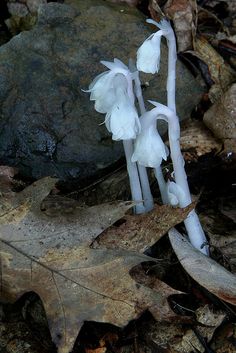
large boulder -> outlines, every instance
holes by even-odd
[[[125,5],[121,6],[98,0],[74,1],[70,0],[71,5],[51,3],[41,6],[38,15],[38,22],[32,30],[19,33],[0,48],[0,163],[17,166],[24,175],[37,178],[47,175],[54,175],[62,179],[77,178],[81,180],[91,176],[114,163],[123,155],[122,143],[112,141],[105,127],[99,125],[104,121],[104,116],[95,112],[87,94],[81,90],[86,89],[93,78],[105,69],[98,61],[103,60],[112,60],[115,56],[126,62],[131,57],[135,58],[137,48],[151,32],[150,25],[146,25],[144,16],[135,9]],[[189,116],[203,90],[183,65],[178,62],[177,77],[177,105],[179,115],[185,118]],[[167,49],[163,47],[162,54],[161,73],[155,76],[143,76],[143,80],[149,82],[145,90],[145,98],[166,102],[166,91]]]

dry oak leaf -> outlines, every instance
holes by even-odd
[[[236,276],[231,273],[212,259],[204,255],[194,248],[192,246],[177,230],[173,228],[169,232],[169,238],[172,246],[180,262],[189,275],[197,282],[202,286],[215,295],[221,299],[236,306]]]
[[[195,207],[195,203],[193,203],[183,209],[179,208],[175,208],[169,205],[155,205],[155,208],[147,214],[139,215],[126,215],[116,224],[107,229],[97,237],[91,246],[94,248],[104,248],[117,249],[117,248],[142,252],[146,250],[154,244],[173,227],[185,220],[189,212]]]
[[[65,353],[71,350],[84,320],[92,320],[111,323],[119,326],[123,326],[147,309],[160,316],[158,308],[166,304],[168,295],[178,292],[170,288],[163,293],[161,289],[149,288],[131,277],[129,272],[133,267],[142,262],[153,260],[147,256],[124,250],[90,249],[89,245],[95,237],[111,224],[123,216],[126,210],[133,205],[129,202],[119,202],[86,208],[79,208],[72,214],[53,218],[46,215],[40,209],[40,204],[55,184],[55,180],[51,178],[45,178],[38,181],[6,201],[4,211],[0,213],[0,271],[1,275],[0,288],[0,300],[13,302],[26,292],[33,291],[39,295],[45,308],[52,338],[58,348],[58,352]]]

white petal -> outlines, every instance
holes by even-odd
[[[94,107],[97,112],[102,113],[106,113],[111,110],[116,100],[116,95],[115,97],[114,89],[111,89],[105,93],[99,98],[95,100],[95,104]]]
[[[139,132],[141,128],[137,112],[134,106],[124,92],[122,96],[121,91],[119,97],[111,110],[106,116],[106,125],[109,131],[112,132],[112,140],[123,140],[134,139]]]
[[[146,22],[149,23],[153,24],[163,31],[172,30],[172,28],[169,21],[164,19],[163,19],[159,22],[157,22],[151,19],[147,19]]]
[[[98,86],[99,88],[99,84],[100,86],[102,81],[103,82],[107,79],[107,75],[111,72],[109,71],[105,71],[107,72],[104,72],[96,76],[92,82],[90,83],[89,87],[89,91],[93,91],[91,90],[96,89],[96,84],[98,84],[97,88]]]
[[[159,134],[156,129],[155,124],[153,123],[147,127],[144,127],[144,120],[146,124],[145,117],[151,116],[147,113],[141,119],[141,127],[142,129],[140,135],[138,135],[136,139],[135,144],[134,152],[132,158],[131,157],[132,162],[137,162],[141,165],[154,168],[158,167],[161,163],[163,158],[165,161],[167,158],[165,146]]]
[[[126,65],[120,60],[116,58],[114,58],[114,63],[121,68],[125,70],[129,70],[127,66],[128,65]]]
[[[115,69],[117,66],[114,62],[112,62],[101,60],[103,61],[100,61],[102,64],[111,70]]]
[[[153,74],[159,71],[160,57],[160,45],[161,37],[160,35],[156,35],[158,32],[146,39],[137,52],[137,69],[144,72]]]

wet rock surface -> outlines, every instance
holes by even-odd
[[[38,14],[38,21],[33,30],[22,32],[0,47],[0,163],[17,166],[22,175],[37,178],[47,175],[53,175],[65,180],[72,179],[82,179],[92,176],[117,161],[123,154],[122,144],[112,141],[104,126],[98,126],[104,121],[104,116],[95,112],[87,94],[83,92],[95,76],[105,70],[99,62],[101,59],[110,60],[117,57],[126,62],[131,57],[135,58],[136,49],[151,32],[142,14],[126,5],[120,6],[97,0],[87,0],[86,2],[68,1],[68,4],[49,3],[40,7]],[[200,97],[203,89],[180,62],[177,73],[177,104],[179,116],[187,118]],[[143,82],[149,82],[143,93],[146,98],[159,100],[165,102],[167,51],[163,46],[162,55],[161,72],[155,77],[150,75],[142,76]]]

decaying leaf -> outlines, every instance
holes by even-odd
[[[222,147],[222,143],[216,139],[213,135],[204,125],[201,121],[193,120],[187,120],[189,121],[181,126],[181,136],[180,140],[181,150],[183,152],[185,160],[197,160],[197,158],[207,153],[220,151]]]
[[[136,283],[129,274],[129,270],[139,263],[151,259],[144,255],[120,250],[92,249],[85,247],[77,247],[73,249],[51,249],[42,257],[31,256],[6,242],[2,242],[0,251],[2,272],[1,287],[1,299],[13,302],[27,291],[34,291],[39,295],[44,305],[47,316],[52,338],[58,347],[59,352],[68,353],[72,347],[83,322],[89,320],[112,323],[119,326],[123,326],[138,316],[146,309],[155,310],[155,305],[162,307],[163,303],[159,303],[161,294],[157,294],[154,290]]]
[[[120,220],[118,225],[112,226],[98,236],[93,244],[93,248],[111,248],[115,249],[117,248],[143,252],[160,239],[164,235],[168,232],[168,230],[185,219],[190,211],[195,207],[194,203],[183,209],[179,208],[174,208],[168,205],[158,206],[156,205],[154,210],[153,210],[147,214],[141,215],[127,215]]]
[[[202,317],[209,319],[208,322],[204,321],[198,323],[195,319],[191,326],[178,324],[174,322],[169,323],[147,322],[142,324],[138,331],[138,337],[141,337],[141,340],[148,343],[146,344],[151,348],[155,348],[155,352],[172,353],[187,353],[192,352],[205,353],[205,348],[199,337],[204,339],[205,342],[208,343],[217,327],[225,316],[221,312],[216,310],[214,313],[206,306],[205,307],[201,307],[196,311],[198,318],[201,314]]]
[[[168,0],[164,7],[164,11],[167,16],[173,21],[176,35],[177,36],[178,50],[180,52],[188,50],[192,48],[193,43],[193,39],[195,35],[196,30],[197,8],[196,0]]]
[[[14,198],[10,198],[6,203],[4,198],[0,198],[0,202],[5,203],[4,210],[0,216],[0,229],[1,239],[18,244],[18,249],[24,251],[41,256],[43,255],[37,247],[44,243],[44,249],[58,247],[76,246],[78,244],[88,245],[105,229],[122,217],[128,209],[133,206],[131,202],[114,202],[95,206],[87,208],[78,206],[75,210],[73,214],[65,214],[58,217],[50,217],[42,212],[40,208],[41,203],[53,187],[55,183],[55,179],[51,178],[44,178],[34,183],[19,193],[16,193]]]
[[[236,109],[235,105],[236,89],[236,84],[233,84],[211,108],[205,113],[204,118],[204,122],[207,126],[214,134],[217,137],[223,140],[223,141],[227,140],[227,141],[231,140],[235,142],[236,140]],[[232,152],[236,153],[236,149],[231,149],[231,153]]]
[[[194,52],[191,53],[196,56],[204,62],[208,67],[211,77],[211,78],[214,83],[210,89],[209,93],[209,97],[212,102],[215,103],[236,79],[236,73],[224,60],[215,50],[208,42],[204,37],[196,37],[194,41]]]
[[[201,222],[209,237],[210,245],[219,252],[220,252],[222,256],[222,260],[225,266],[230,269],[231,272],[236,274],[236,237],[235,222],[236,218],[235,213],[235,206],[232,202],[230,211],[224,210],[224,209],[217,212],[216,210],[201,215]]]
[[[126,210],[133,206],[131,202],[115,202],[87,208],[79,207],[74,212],[57,217],[49,216],[40,210],[40,204],[55,184],[55,180],[51,178],[45,178],[36,182],[5,202],[5,209],[0,215],[0,260],[1,270],[0,299],[13,302],[26,292],[33,291],[39,295],[45,308],[52,337],[57,346],[60,353],[69,352],[84,321],[89,320],[111,323],[122,326],[140,315],[144,310],[149,309],[159,319],[166,315],[167,309],[171,312],[167,300],[168,294],[179,293],[166,285],[157,287],[147,286],[137,281],[130,276],[129,271],[135,266],[142,262],[154,260],[145,255],[121,249],[90,249],[89,245],[101,232],[123,216]],[[164,304],[165,311],[161,311]]]
[[[236,306],[236,276],[231,273],[212,259],[202,254],[191,245],[176,229],[172,228],[169,232],[169,238],[173,248],[180,262],[189,275],[202,286],[221,299]]]
[[[158,22],[165,17],[164,11],[163,13],[159,4],[159,0],[149,0],[149,4],[148,9],[151,15],[151,18]]]

